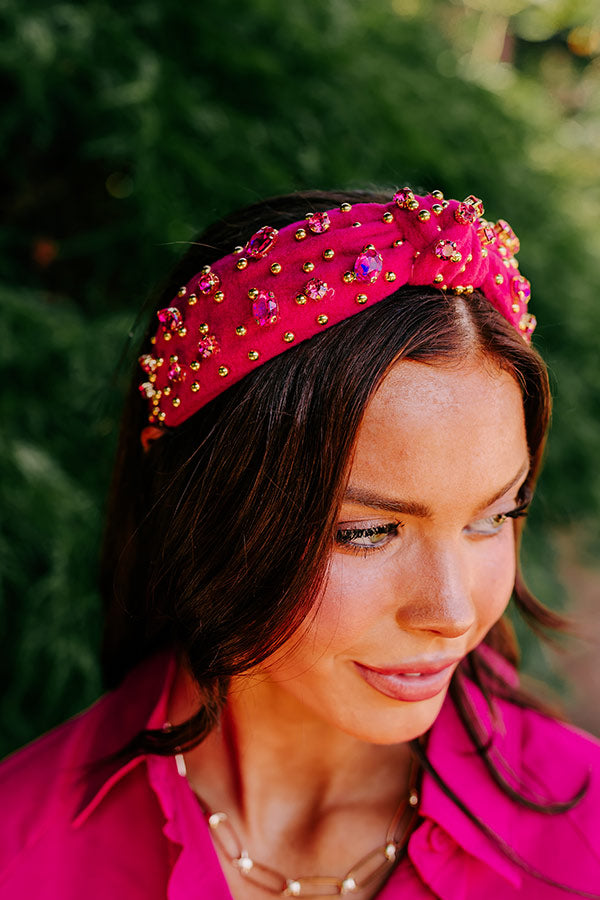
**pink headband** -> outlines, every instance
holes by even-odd
[[[481,200],[471,196],[463,202],[445,200],[439,190],[420,197],[406,187],[395,194],[392,203],[342,204],[338,209],[310,214],[305,221],[278,230],[264,225],[245,246],[205,268],[180,289],[170,306],[158,312],[159,328],[152,340],[154,351],[139,358],[147,377],[139,389],[150,403],[150,422],[176,427],[235,382],[290,347],[384,299],[403,285],[430,286],[467,295],[478,287],[494,307],[529,340],[537,322],[527,311],[531,284],[520,275],[516,258],[520,242],[507,222],[500,220],[494,225],[484,220]]]

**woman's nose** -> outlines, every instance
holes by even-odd
[[[399,585],[399,595],[401,599],[396,612],[396,621],[402,629],[427,631],[449,637],[459,637],[467,633],[476,621],[476,610],[472,593],[467,561],[455,546],[445,547],[437,546],[423,552],[411,585]]]

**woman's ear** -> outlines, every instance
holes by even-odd
[[[165,429],[154,426],[146,426],[141,433],[140,438],[144,453],[147,453],[152,443],[162,437]]]

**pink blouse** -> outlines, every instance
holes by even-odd
[[[121,747],[143,727],[161,727],[176,666],[171,656],[162,653],[138,667],[117,690],[104,696],[91,708],[7,759],[0,767],[0,900],[221,900],[232,900],[200,806],[185,779],[178,775],[174,758],[139,757],[125,764],[89,765]],[[541,800],[571,798],[588,778],[587,794],[573,810],[559,815],[539,814],[514,803],[497,787],[469,741],[451,700],[447,699],[431,732],[428,753],[433,766],[469,809],[497,834],[498,844],[486,837],[427,774],[421,792],[421,822],[409,840],[408,854],[378,895],[383,900],[441,900],[534,898],[600,897],[600,743],[582,732],[501,700],[493,723],[478,689],[469,684],[469,695],[490,735],[495,753],[505,761],[504,771],[513,785],[523,784]],[[531,875],[532,870],[571,888],[565,892]],[[529,872],[500,850],[502,844],[528,867]]]

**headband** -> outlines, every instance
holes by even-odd
[[[139,357],[145,376],[139,390],[149,402],[149,422],[176,427],[227,388],[265,362],[298,343],[384,299],[403,285],[428,286],[467,295],[478,287],[493,306],[529,341],[537,320],[527,312],[531,284],[519,272],[516,256],[520,242],[506,220],[492,224],[485,220],[482,201],[472,195],[464,201],[446,200],[438,190],[421,197],[406,187],[395,194],[391,203],[344,203],[337,209],[309,214],[304,221],[276,229],[265,224],[243,246],[207,267],[182,286],[169,306],[158,311],[159,327],[152,341],[152,352]]]

